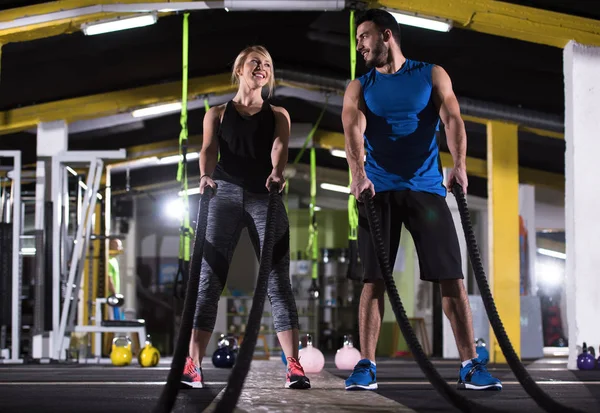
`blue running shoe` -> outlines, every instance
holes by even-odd
[[[349,378],[345,382],[345,390],[376,390],[378,387],[376,380],[376,366],[369,359],[363,359],[358,362]]]
[[[495,378],[488,372],[485,364],[479,358],[473,358],[471,362],[464,367],[460,367],[459,378],[457,386],[458,389],[475,390],[495,390],[499,391],[503,388],[500,379]]]

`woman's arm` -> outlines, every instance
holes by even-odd
[[[217,164],[218,158],[218,148],[219,150],[218,139],[216,133],[219,124],[221,108],[219,107],[211,107],[204,117],[203,126],[203,140],[199,160],[200,171],[201,177],[206,176],[212,176]]]
[[[273,111],[274,109],[276,123],[275,128],[275,137],[272,148],[271,155],[273,170],[282,176],[288,161],[288,149],[291,126],[291,122],[289,114],[285,108],[273,106]]]

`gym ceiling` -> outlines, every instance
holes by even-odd
[[[36,125],[39,121],[68,120],[70,150],[101,150],[127,148],[129,159],[176,154],[180,125],[178,112],[152,118],[132,118],[130,111],[148,105],[178,101],[181,95],[182,14],[160,13],[156,25],[87,37],[80,29],[81,24],[113,17],[119,13],[102,11],[81,16],[35,24],[15,25],[23,16],[36,17],[85,7],[117,4],[158,3],[154,0],[138,1],[69,0],[53,2],[29,0],[0,0],[0,41],[2,45],[0,73],[0,149],[22,149],[25,164],[33,168],[36,156]],[[402,25],[402,47],[407,57],[439,64],[449,72],[467,124],[470,192],[486,197],[486,119],[503,119],[520,123],[519,136],[520,180],[559,189],[564,189],[564,91],[562,49],[569,39],[600,47],[600,1],[572,0],[457,0],[451,3],[434,0],[380,0],[378,6],[454,20],[452,31],[440,32]],[[278,86],[272,103],[286,107],[291,114],[294,142],[290,151],[290,163],[295,157],[311,125],[316,121],[327,98],[328,106],[314,141],[323,148],[318,151],[318,165],[347,182],[346,160],[332,156],[328,148],[343,142],[340,114],[343,89],[350,77],[349,11],[226,11],[221,7],[190,12],[189,99],[197,98],[188,115],[190,143],[196,149],[200,148],[205,96],[211,105],[225,102],[235,90],[229,84],[230,67],[238,52],[252,43],[265,45],[273,56]],[[131,171],[132,186],[143,188],[175,187],[176,164],[169,164]],[[197,176],[197,160],[189,163],[191,184]],[[123,174],[115,174],[113,190],[124,186]],[[367,71],[359,55],[356,76]],[[304,172],[309,154],[302,158],[299,172]],[[442,149],[448,152],[442,136]]]

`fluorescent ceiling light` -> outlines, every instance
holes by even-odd
[[[344,186],[327,183],[323,183],[319,186],[323,189],[332,191],[345,193],[349,194],[350,193],[350,189],[348,187]]]
[[[133,117],[137,118],[156,115],[161,114],[172,112],[180,111],[182,107],[180,101],[175,103],[163,104],[162,105],[152,106],[141,109],[135,110],[131,113]]]
[[[332,149],[330,152],[332,156],[344,158],[346,158],[346,152],[343,150],[336,149]]]
[[[21,250],[21,255],[28,256],[32,256],[36,254],[36,248],[34,247],[22,247]]]
[[[164,157],[159,160],[160,164],[167,164],[178,163],[182,159],[182,155],[174,155],[170,156]],[[186,159],[187,161],[194,160],[199,158],[199,153],[197,152],[186,153]]]
[[[194,188],[192,188],[187,190],[187,195],[193,195],[200,194],[200,188],[198,187]],[[183,191],[179,191],[178,195],[181,196],[183,195]]]
[[[330,152],[332,156],[338,157],[346,159],[347,158],[345,150],[335,149],[331,149]],[[363,159],[363,161],[366,161],[366,154]]]
[[[542,248],[538,248],[537,251],[540,254],[555,258],[562,259],[566,259],[566,255],[567,254],[556,251]]]
[[[402,13],[397,11],[388,10],[394,17],[399,24],[408,25],[436,31],[445,32],[449,32],[452,27],[452,22],[448,20],[437,19],[428,17],[420,17],[416,15]]]
[[[135,28],[142,27],[154,24],[157,20],[157,16],[154,14],[149,14],[139,15],[132,17],[121,18],[113,20],[108,20],[92,23],[84,24],[81,28],[85,35],[95,35]]]

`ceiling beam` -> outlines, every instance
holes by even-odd
[[[137,108],[164,103],[181,101],[181,81],[176,81],[124,90],[68,99],[8,110],[0,113],[0,135],[17,132],[36,127],[38,123],[63,119],[68,123],[128,112]],[[236,87],[231,84],[229,73],[188,79],[188,95],[191,100],[199,96],[213,94],[223,94],[235,91]]]
[[[247,11],[251,10],[282,11],[342,10],[345,6],[345,0],[313,0],[309,1],[295,0],[276,0],[256,2],[245,0],[95,0],[61,0],[41,4],[16,8],[0,12],[0,44],[31,40],[76,32],[80,30],[82,24],[100,20],[105,20],[137,13],[155,12],[159,16],[167,15],[173,12],[180,12],[211,9],[226,9],[230,11]]]
[[[562,48],[571,40],[587,45],[600,46],[600,25],[597,20],[586,18],[493,0],[456,0],[450,1],[428,0],[375,0],[370,3],[372,7],[381,7],[428,16],[452,20],[455,27],[470,29],[479,32]]]
[[[59,120],[64,120],[68,123],[125,113],[143,107],[181,101],[181,81],[176,81],[111,92],[68,99],[8,110],[0,113],[0,135],[8,134],[36,128],[38,123]],[[219,74],[188,79],[188,97],[190,101],[210,95],[222,95],[236,92],[237,86],[231,84],[230,73]],[[278,79],[276,85],[292,88],[315,90],[317,86],[288,80],[283,81]],[[328,90],[332,94],[343,93],[343,91]]]
[[[179,102],[181,98],[181,81],[172,82],[68,99],[23,107],[0,112],[0,135],[35,129],[40,122],[64,120],[69,124],[74,124],[75,130],[81,132],[95,127],[91,124],[103,125],[109,123],[118,124],[126,123],[132,110],[153,105],[175,102]],[[298,81],[290,80],[292,73],[286,72],[284,78],[277,78],[276,85],[281,90],[281,96],[293,96],[313,102],[323,102],[327,99],[331,107],[341,107],[343,91],[339,86],[331,85],[316,76],[315,81],[319,85]],[[219,74],[189,79],[188,90],[189,108],[195,107],[197,98],[210,97],[214,103],[219,99],[214,97],[235,93],[236,87],[231,84],[229,73]],[[525,129],[529,132],[548,137],[564,139],[563,133],[520,125],[521,129]],[[463,120],[475,123],[486,124],[491,119],[466,113],[462,114]],[[105,122],[89,122],[90,120],[108,117]],[[88,121],[84,126],[80,121]]]
[[[0,44],[28,41],[65,34],[70,34],[81,29],[82,24],[130,15],[135,10],[118,9],[118,3],[124,3],[116,0],[60,0],[40,4],[9,9],[0,12]],[[127,0],[124,2],[133,5],[141,3],[158,3],[158,0]],[[170,12],[157,13],[159,17],[170,14]],[[183,0],[180,2],[188,2],[194,0]]]

